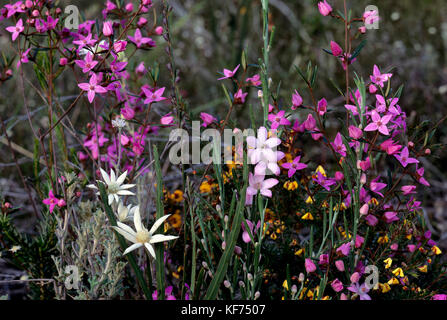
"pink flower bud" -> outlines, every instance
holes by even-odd
[[[64,58],[60,58],[60,60],[59,64],[62,66],[63,66],[67,65],[68,61],[67,58],[63,57]]]
[[[338,171],[336,172],[335,173],[335,179],[340,182],[341,181],[344,179],[344,174],[342,172]]]
[[[324,16],[328,16],[332,11],[332,7],[327,3],[327,0],[324,0],[322,3],[321,0],[318,4],[318,8],[320,13]]]
[[[162,35],[164,30],[163,27],[159,26],[155,28],[155,33],[158,35]]]
[[[63,207],[67,204],[66,203],[64,199],[59,199],[57,205],[62,208]]]
[[[313,261],[309,258],[308,258],[306,259],[305,260],[305,268],[307,273],[311,273],[316,271],[316,267]]]
[[[398,244],[396,243],[394,243],[390,246],[391,250],[395,251],[398,250]]]
[[[427,150],[426,148],[424,152],[425,154],[426,155],[430,155],[431,153],[431,151],[428,147]]]
[[[25,3],[26,8],[30,9],[31,8],[33,7],[33,1],[29,0],[27,0]]]
[[[369,91],[371,94],[375,94],[377,91],[377,87],[373,84],[372,83],[369,87]]]
[[[152,0],[142,0],[142,5],[147,6],[153,5],[152,4]]]
[[[360,274],[358,272],[354,272],[351,276],[350,279],[351,283],[356,283],[358,282],[360,278]]]
[[[367,180],[366,174],[363,173],[361,177],[360,182],[362,184],[366,184]]]
[[[312,115],[313,114],[309,114],[307,118],[304,123],[306,130],[310,131],[314,130],[316,125],[316,121]]]
[[[138,27],[140,28],[147,24],[148,20],[143,17],[140,17],[137,23]]]
[[[331,47],[332,54],[337,57],[342,55],[343,54],[343,50],[342,49],[335,41],[331,41],[330,45]]]
[[[116,53],[121,52],[125,50],[127,45],[127,41],[119,41],[115,42],[113,46]]]
[[[360,26],[362,27],[358,27],[360,28],[358,29],[361,34],[365,34],[366,32],[366,27],[364,26]]]
[[[366,202],[360,209],[360,214],[361,216],[366,215],[367,215],[369,210],[369,206]]]
[[[327,109],[327,100],[325,98],[321,99],[318,103],[318,105],[317,110],[320,115],[321,116],[322,116],[326,113]]]
[[[408,143],[408,147],[411,148],[415,147],[414,146],[414,142],[410,141]]]
[[[108,37],[112,35],[113,35],[113,23],[110,21],[105,21],[103,24],[103,32],[104,36]]]
[[[345,269],[344,262],[341,260],[337,260],[336,262],[335,260],[335,265],[337,269],[341,272],[343,272]]]
[[[39,16],[39,11],[37,10],[33,10],[32,12],[32,16],[37,17]]]
[[[134,7],[132,2],[130,2],[126,4],[125,9],[126,11],[131,12],[134,10]]]

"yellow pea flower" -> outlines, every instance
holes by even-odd
[[[404,277],[404,275],[403,270],[399,267],[392,271],[392,273],[396,276],[400,277]]]
[[[311,213],[309,212],[306,213],[306,214],[302,216],[302,219],[305,220],[314,220],[314,219]]]
[[[385,269],[386,269],[390,268],[392,264],[392,259],[390,258],[388,258],[382,262],[386,263],[385,264]]]
[[[400,284],[399,283],[399,281],[395,278],[394,277],[388,281],[387,284],[392,285]]]
[[[431,249],[434,254],[437,255],[439,255],[443,252],[438,248],[440,247],[435,246],[434,245]]]
[[[312,204],[315,202],[313,200],[309,195],[305,202],[308,204]]]
[[[418,267],[418,269],[420,272],[427,273],[428,269],[427,265],[425,265],[421,267]]]

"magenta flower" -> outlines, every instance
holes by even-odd
[[[22,19],[19,19],[15,26],[11,26],[6,28],[7,31],[11,33],[12,33],[12,41],[15,41],[21,32],[22,33],[24,30],[24,28]]]
[[[234,104],[241,104],[245,103],[246,95],[247,97],[248,93],[243,93],[242,89],[239,89],[234,95]]]
[[[20,54],[20,58],[16,65],[17,70],[22,64],[25,64],[29,62],[29,60],[28,55],[31,49],[30,47],[29,49],[28,49]]]
[[[291,123],[288,119],[284,117],[285,113],[285,112],[283,109],[276,114],[269,114],[268,116],[268,120],[272,123],[271,125],[271,129],[276,129],[281,125],[290,125]]]
[[[342,137],[340,133],[337,133],[335,140],[331,144],[337,153],[338,153],[344,157],[346,156],[346,153],[347,149],[343,142]]]
[[[217,121],[217,119],[211,115],[207,113],[202,112],[201,114],[200,112],[200,117],[202,120],[203,121],[202,126],[205,127],[206,127],[212,123],[216,121]]]
[[[416,186],[412,185],[406,185],[401,187],[401,191],[403,192],[403,196],[404,195],[414,194],[416,189]]]
[[[73,41],[73,44],[77,44],[78,45],[78,49],[77,50],[79,51],[85,47],[86,46],[92,46],[96,43],[96,39],[92,39],[92,35],[90,32],[87,36],[79,35],[79,40],[77,40]]]
[[[430,299],[433,300],[447,300],[447,294],[436,294]]]
[[[383,197],[385,196],[381,193],[379,191],[383,189],[388,185],[384,183],[376,182],[378,181],[380,177],[378,177],[376,178],[370,182],[370,190],[375,193],[381,195],[379,196]]]
[[[422,184],[428,187],[430,187],[430,185],[428,181],[423,177],[424,175],[424,171],[425,171],[423,167],[420,168],[416,167],[416,171],[417,181]]]
[[[172,294],[173,288],[172,286],[167,286],[165,290],[165,300],[176,300],[175,296]],[[152,299],[154,300],[158,300],[158,294],[156,289],[152,294]]]
[[[247,80],[245,81],[253,86],[260,86],[262,82],[260,80],[260,75],[256,74],[253,77],[245,79]]]
[[[261,175],[253,175],[251,172],[249,175],[249,185],[246,192],[246,205],[252,205],[253,196],[257,195],[258,191],[265,197],[271,197],[272,193],[270,189],[274,186],[280,182],[276,179],[272,178],[264,180],[265,176]]]
[[[330,186],[334,185],[336,183],[335,179],[330,178],[326,178],[322,173],[318,171],[315,177],[314,175],[312,180],[324,188],[328,191],[330,191]]]
[[[404,168],[409,164],[415,163],[419,163],[419,161],[417,159],[409,157],[409,152],[408,147],[406,147],[401,151],[400,155],[395,155],[396,159],[401,163]]]
[[[311,273],[316,271],[316,266],[314,262],[310,258],[306,258],[305,261],[305,268],[307,273]]]
[[[322,116],[326,113],[327,109],[327,100],[325,98],[321,99],[318,103],[317,110],[320,116]]]
[[[246,220],[246,222],[250,231],[250,232],[254,238],[254,233],[255,233],[259,230],[261,222],[259,220],[255,228],[254,227],[254,223],[248,220]],[[243,231],[242,238],[245,243],[249,243],[251,242],[251,238],[249,233],[246,228],[245,223],[242,222],[242,227]]]
[[[355,126],[351,125],[350,125],[348,129],[349,133],[349,135],[352,139],[356,139],[357,140],[363,137],[363,131],[359,128]]]
[[[365,127],[364,131],[377,131],[377,130],[381,133],[385,135],[389,135],[389,132],[387,127],[386,124],[391,120],[392,116],[390,115],[386,115],[382,117],[374,110],[371,113],[371,117],[373,122],[369,124]]]
[[[92,103],[95,97],[96,92],[97,93],[106,93],[107,89],[99,85],[98,84],[97,74],[93,73],[89,81],[89,83],[82,83],[78,84],[79,88],[80,88],[88,93],[88,99],[90,103]]]
[[[384,217],[385,221],[389,224],[395,221],[397,221],[400,219],[397,216],[397,212],[396,212],[389,211],[384,213]]]
[[[160,123],[163,125],[171,125],[174,121],[174,116],[172,116],[171,112],[165,115],[161,118]]]
[[[155,43],[151,38],[147,37],[143,37],[141,32],[140,29],[136,29],[134,36],[128,36],[128,39],[131,41],[139,48],[143,45],[149,44],[147,45],[151,46],[155,46]]]
[[[104,36],[108,37],[112,35],[113,35],[113,22],[111,21],[105,21],[103,24],[103,32]]]
[[[165,90],[165,87],[161,88],[157,90],[152,91],[149,89],[145,87],[141,87],[142,90],[146,96],[146,98],[144,101],[145,104],[150,104],[154,102],[158,102],[168,99],[162,96]]]
[[[395,142],[391,139],[389,139],[385,141],[380,145],[381,150],[385,151],[388,153],[386,154],[392,155],[398,152],[402,147],[401,145],[395,144]]]
[[[218,80],[222,80],[234,77],[234,76],[239,68],[240,67],[240,63],[233,71],[226,69],[223,70],[224,77],[219,78]]]
[[[288,177],[290,178],[297,172],[295,171],[301,170],[307,168],[307,165],[303,163],[300,163],[300,160],[301,156],[297,156],[293,161],[294,162],[289,162],[282,164],[282,167],[286,169],[288,169]]]
[[[327,16],[332,12],[332,8],[327,2],[327,0],[323,0],[325,1],[321,1],[318,3],[318,7],[320,14],[322,14],[323,16]]]
[[[336,253],[341,255],[346,256],[349,254],[351,248],[351,244],[349,242],[342,244],[338,249],[337,247]]]
[[[49,193],[49,197],[43,200],[42,202],[50,207],[49,208],[50,213],[52,213],[56,205],[58,205],[60,200],[54,196],[53,190],[50,190]],[[61,203],[62,207],[63,206],[65,202]]]
[[[16,13],[21,13],[25,12],[23,8],[22,10],[22,1],[17,1],[16,3],[12,4],[7,4],[4,6],[7,10],[7,18],[9,18],[15,14]]]
[[[371,297],[368,295],[369,289],[366,285],[365,283],[360,286],[358,283],[351,284],[347,289],[352,292],[356,294],[360,297],[360,300],[371,300]]]
[[[335,265],[338,270],[342,272],[346,269],[345,268],[343,260],[337,260],[336,262],[335,260]]]
[[[296,89],[294,94],[292,94],[292,110],[295,110],[302,105],[303,101],[302,97],[300,95]]]
[[[375,226],[378,222],[378,220],[374,215],[370,214],[368,215],[367,215],[365,219],[368,225],[373,226]]]
[[[392,76],[392,73],[382,74],[377,66],[378,65],[374,65],[373,71],[373,75],[370,76],[370,78],[373,83],[378,85],[383,88],[384,86],[384,82],[388,81]]]
[[[93,54],[90,52],[88,52],[85,57],[84,60],[75,60],[74,62],[81,68],[83,73],[86,73],[92,70],[98,63],[98,61],[95,61],[93,58]]]

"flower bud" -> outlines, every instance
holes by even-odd
[[[110,21],[105,21],[103,24],[103,32],[104,36],[108,37],[112,35],[113,35],[113,23]]]
[[[230,288],[231,287],[231,283],[227,280],[226,279],[223,283],[226,288]]]
[[[164,30],[163,27],[159,26],[155,28],[155,33],[158,35],[162,35]]]

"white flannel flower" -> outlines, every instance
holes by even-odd
[[[120,201],[118,205],[117,214],[116,214],[119,221],[122,222],[132,218],[134,212],[137,207],[132,207],[131,203],[127,206],[124,205],[122,201]]]
[[[127,170],[117,178],[115,173],[112,168],[109,175],[101,168],[100,170],[103,180],[107,187],[106,191],[108,195],[108,204],[111,205],[114,200],[119,203],[119,196],[128,195],[135,195],[132,191],[126,190],[135,186],[135,184],[123,184],[125,179],[127,175]],[[90,183],[87,187],[98,190],[98,187]],[[99,195],[99,191],[97,194]]]
[[[164,222],[170,215],[166,215],[162,217],[155,221],[155,222],[149,231],[142,225],[140,213],[138,205],[134,211],[134,224],[136,231],[127,225],[117,221],[117,226],[112,227],[129,241],[134,243],[124,251],[124,255],[130,252],[143,246],[147,249],[152,257],[156,260],[154,248],[151,244],[167,241],[173,240],[178,238],[178,236],[168,236],[160,234],[153,234]]]

